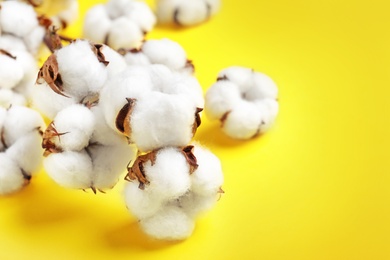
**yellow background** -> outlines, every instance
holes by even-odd
[[[42,172],[25,190],[12,196],[0,198],[0,259],[390,259],[390,160],[389,156],[390,138],[389,96],[390,92],[390,5],[388,1],[282,0],[224,0],[221,12],[206,24],[186,29],[156,28],[147,38],[167,37],[180,42],[196,65],[196,75],[205,90],[212,84],[220,70],[232,65],[246,66],[270,75],[278,84],[280,93],[280,113],[276,123],[270,132],[254,140],[242,142],[232,140],[221,134],[216,123],[203,118],[203,124],[195,137],[218,155],[222,162],[225,175],[224,194],[214,209],[199,219],[193,235],[185,241],[173,243],[155,241],[146,237],[139,228],[136,221],[127,211],[121,197],[122,182],[113,190],[106,194],[68,190],[59,187]],[[74,36],[80,36],[80,21],[66,32]],[[80,1],[83,7],[81,14],[96,1]]]

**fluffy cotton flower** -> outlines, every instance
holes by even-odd
[[[135,49],[132,49],[125,53],[124,52],[124,57],[128,65],[138,65],[161,64],[165,65],[172,70],[182,72],[193,73],[194,67],[191,61],[187,58],[187,54],[180,44],[171,40],[165,38],[160,40],[149,40],[145,41],[139,50]]]
[[[7,194],[15,192],[19,190],[29,182],[31,178],[37,171],[41,163],[42,154],[41,141],[42,139],[40,129],[44,127],[44,123],[42,117],[35,111],[26,107],[14,105],[8,109],[0,108],[0,164],[2,168],[0,172],[0,194]]]
[[[205,113],[212,119],[220,119],[223,131],[228,135],[234,138],[241,139],[249,139],[267,131],[272,125],[278,113],[277,87],[271,78],[262,73],[256,72],[248,68],[238,67],[230,67],[220,72],[216,83],[210,87],[206,94],[205,103]]]
[[[22,39],[27,48],[31,53],[36,54],[40,45],[42,42],[45,32],[44,28],[40,26],[38,20],[37,15],[32,6],[22,2],[16,1],[7,1],[5,2],[0,2],[0,33],[2,38],[4,34],[5,35],[10,34],[19,38]]]
[[[126,205],[131,213],[140,220],[142,229],[149,235],[156,238],[172,240],[183,239],[189,236],[193,232],[195,218],[201,213],[211,208],[217,201],[217,194],[222,192],[221,187],[223,181],[223,177],[220,162],[211,152],[197,144],[181,148],[165,147],[143,155],[139,156],[130,169],[125,179],[131,182],[126,184],[124,193]],[[178,228],[174,228],[174,223],[178,224]]]
[[[40,70],[37,81],[36,91],[33,94],[33,102],[35,107],[51,119],[62,109],[71,104],[80,103],[86,104],[98,101],[100,91],[107,79],[122,70],[127,66],[122,56],[117,53],[107,46],[98,44],[93,44],[85,40],[78,40],[54,52],[46,61]]]
[[[127,136],[141,151],[145,152],[166,146],[183,146],[189,143],[197,127],[200,123],[199,113],[202,109],[203,103],[202,90],[197,80],[193,76],[171,71],[163,65],[151,65],[149,66],[131,66],[116,77],[108,81],[101,93],[100,103],[102,106],[107,123],[110,127]]]
[[[155,16],[146,3],[132,0],[110,0],[106,5],[97,5],[93,7],[87,12],[84,23],[84,37],[95,42],[105,43],[115,49],[126,48],[136,48],[140,46],[144,38],[144,34],[150,31],[154,26],[156,22]]]
[[[220,8],[220,0],[194,0],[190,1],[186,0],[157,0],[157,8],[156,12],[159,23],[174,23],[181,26],[189,26],[198,24],[203,22],[207,20],[218,12]]]

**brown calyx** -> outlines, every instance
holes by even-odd
[[[3,49],[0,49],[0,54],[5,55],[12,59],[16,60],[16,57],[11,54],[7,51]]]
[[[144,164],[150,161],[153,166],[156,160],[156,157],[158,150],[155,150],[151,152],[143,155],[138,156],[134,163],[132,167],[128,167],[128,173],[125,178],[126,181],[138,180],[139,184],[139,189],[144,190],[145,186],[149,184],[149,182],[146,177],[144,169]]]
[[[54,92],[65,97],[69,97],[68,96],[64,94],[63,83],[61,76],[59,72],[58,63],[55,54],[51,54],[40,69],[38,75],[36,82],[39,83],[39,82],[42,78],[49,86]]]
[[[190,167],[190,174],[191,174],[198,168],[197,159],[193,153],[194,147],[193,145],[191,145],[184,147],[181,151]]]
[[[204,111],[203,110],[203,108],[196,108],[195,116],[195,120],[193,125],[192,130],[193,135],[195,135],[196,132],[198,128],[201,124],[200,112]]]
[[[60,141],[60,136],[65,134],[68,132],[62,133],[58,133],[58,132],[55,127],[54,122],[51,122],[43,134],[42,138],[43,138],[42,144],[42,148],[45,149],[44,154],[42,154],[46,157],[52,153],[58,153],[62,152],[62,149],[57,147],[53,141],[53,138],[58,138]]]
[[[232,111],[227,111],[227,112],[223,114],[223,115],[220,119],[220,121],[222,125],[223,126],[225,122],[227,119],[227,118],[231,112]]]
[[[122,108],[119,112],[116,118],[116,122],[115,123],[118,130],[122,133],[128,137],[130,137],[132,131],[131,130],[130,119],[131,121],[131,115],[133,111],[136,104],[136,99],[132,98],[126,98],[127,102]]]
[[[106,67],[109,63],[109,61],[105,60],[105,58],[104,54],[103,54],[101,49],[102,49],[104,45],[100,44],[91,44],[91,48],[94,53],[99,61],[100,62],[104,64]]]

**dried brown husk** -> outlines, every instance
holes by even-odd
[[[195,119],[194,123],[192,127],[192,133],[194,136],[198,128],[201,124],[201,121],[200,112],[204,111],[203,110],[203,108],[198,108],[197,106],[195,114]]]
[[[197,159],[193,152],[194,152],[194,147],[193,145],[189,145],[189,146],[184,147],[181,152],[182,152],[186,160],[190,167],[190,174],[191,174],[198,168]]]
[[[7,56],[12,59],[16,60],[16,57],[12,55],[12,54],[7,51],[3,49],[0,49],[0,54]]]
[[[101,49],[102,49],[104,45],[100,44],[91,44],[91,48],[94,53],[99,61],[100,62],[104,64],[106,67],[109,63],[110,62],[106,60],[104,55]]]
[[[132,132],[130,123],[131,119],[131,115],[133,111],[136,104],[136,99],[132,98],[126,98],[127,102],[122,108],[119,112],[116,118],[115,125],[116,123],[116,128],[122,133],[129,138],[130,138]]]
[[[43,79],[49,86],[54,92],[65,97],[70,97],[64,94],[63,83],[63,82],[59,71],[57,59],[55,54],[51,54],[40,69],[38,74],[37,83],[38,83]]]
[[[42,148],[45,149],[44,154],[42,154],[46,157],[51,154],[54,153],[58,153],[62,152],[62,149],[56,146],[54,142],[53,143],[53,138],[58,138],[60,141],[60,136],[65,134],[68,132],[62,133],[58,133],[58,132],[55,127],[54,122],[51,122],[43,134],[42,138],[43,138],[42,144]]]
[[[139,189],[144,190],[145,186],[149,184],[149,182],[146,177],[146,175],[144,169],[144,164],[150,161],[152,166],[154,165],[156,160],[156,156],[159,150],[155,150],[151,152],[143,155],[139,155],[135,161],[132,167],[128,167],[128,173],[125,178],[125,180],[129,181],[138,180],[139,184]]]

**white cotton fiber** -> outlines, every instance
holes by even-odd
[[[189,190],[190,186],[189,166],[184,156],[178,148],[163,148],[157,152],[156,162],[152,165],[150,161],[144,164],[145,175],[149,182],[148,187],[155,194],[163,200],[169,200],[181,196]]]
[[[108,125],[105,120],[104,116],[103,111],[100,104],[92,107],[91,110],[93,112],[95,120],[95,126],[93,134],[90,140],[91,143],[98,143],[104,145],[116,145],[123,144],[127,142],[127,140],[124,136],[120,134],[110,127]]]
[[[127,64],[131,66],[134,65],[150,65],[151,63],[147,55],[146,55],[141,51],[131,51],[131,50],[125,54],[124,57],[125,60]]]
[[[173,240],[179,240],[184,239],[190,236],[194,229],[194,221],[189,217],[179,208],[170,206],[166,206],[157,213],[151,217],[145,219],[141,219],[140,223],[142,228],[144,232],[150,236],[158,239]]]
[[[15,36],[14,35],[4,34],[2,34],[2,36],[0,31],[1,38],[0,36],[0,49],[14,51],[16,50],[27,51],[27,49],[26,45],[22,39]],[[1,15],[1,10],[0,12],[0,17]]]
[[[22,38],[30,32],[36,27],[38,26],[37,15],[34,10],[32,6],[18,1],[7,1],[0,4],[1,5],[0,26],[3,32],[11,33],[18,36]]]
[[[207,116],[211,119],[221,119],[224,115],[226,113],[232,110],[241,100],[240,96],[240,92],[236,85],[230,82],[226,81],[218,81],[212,86],[207,90],[205,97],[205,111]]]
[[[247,91],[247,95],[253,99],[267,99],[265,98],[273,99],[277,99],[278,91],[277,87],[274,81],[268,76],[262,73],[257,72],[253,74],[254,80],[254,85],[256,86]]]
[[[53,153],[44,159],[44,167],[48,175],[58,184],[64,187],[69,188],[82,189],[86,189],[91,187],[91,179],[93,168],[91,159],[85,150],[80,151],[82,152],[66,151],[59,153]]]
[[[33,102],[32,106],[38,110],[47,117],[52,120],[56,116],[58,112],[67,107],[74,104],[78,103],[78,100],[72,97],[67,97],[60,95],[56,93],[48,86],[46,82],[41,83],[43,84],[36,84],[33,88],[32,98]]]
[[[200,195],[193,192],[189,192],[179,198],[178,200],[172,201],[171,205],[175,205],[180,208],[190,217],[194,219],[200,214],[209,210],[215,205],[219,197],[216,192],[208,195]]]
[[[22,137],[28,133],[36,130],[40,128],[43,129],[44,125],[44,121],[39,113],[29,108],[21,106],[12,106],[8,111],[6,120],[5,120],[3,129],[4,133],[4,139],[8,146],[12,145],[17,139]]]
[[[22,79],[24,75],[24,73],[23,69],[18,62],[14,59],[0,52],[0,87],[3,88],[11,89],[15,87]]]
[[[26,181],[24,178],[21,170],[13,160],[9,158],[8,157],[5,153],[0,153],[0,163],[1,167],[0,174],[0,195],[4,195],[13,193],[19,190],[25,185]]]
[[[27,102],[26,98],[22,95],[13,91],[14,90],[6,89],[1,89],[0,87],[0,107],[9,107],[12,105],[24,106],[28,103]]]
[[[80,100],[89,94],[91,88],[96,91],[100,90],[107,79],[107,70],[105,65],[99,61],[97,57],[92,50],[93,46],[88,41],[82,40],[78,40],[73,43],[61,49],[55,53],[57,59],[59,71],[63,84],[65,95],[76,97],[80,99]]]
[[[191,175],[191,191],[197,194],[207,196],[212,194],[216,195],[223,183],[223,174],[221,164],[219,159],[210,151],[196,144],[193,152],[197,160],[198,167]]]
[[[234,138],[241,139],[248,139],[253,137],[257,134],[262,122],[263,115],[264,111],[258,111],[256,105],[252,103],[248,102],[241,102],[239,105],[235,106],[233,110],[229,113],[224,121],[223,120],[222,127],[223,131],[228,135]]]
[[[173,70],[179,70],[183,69],[186,65],[187,61],[187,56],[185,51],[178,43],[171,40],[165,38],[160,40],[149,40],[144,43],[142,47],[142,51],[149,59],[151,63],[158,64],[163,64],[172,69]]]
[[[107,66],[108,77],[114,77],[120,72],[126,69],[127,65],[123,57],[119,53],[115,51],[107,45],[103,45],[101,49],[102,52],[105,58],[109,63]],[[94,91],[94,88],[95,87],[91,86],[90,90]],[[100,88],[96,90],[96,91],[100,90]]]
[[[41,134],[37,130],[31,132],[20,138],[5,151],[6,155],[16,163],[18,167],[22,169],[27,173],[31,175],[35,173],[41,165],[42,159],[43,149],[41,148],[42,138]]]
[[[243,67],[236,66],[232,66],[230,67],[225,69],[218,73],[218,78],[227,80],[228,81],[236,85],[239,89],[241,93],[245,93],[247,91],[252,87],[254,83],[253,80],[253,76],[254,72],[252,69]]]
[[[160,209],[163,204],[163,199],[150,191],[152,191],[148,185],[143,190],[139,188],[139,181],[132,181],[125,184],[124,190],[124,197],[126,205],[129,210],[133,215],[139,219],[144,219],[152,216]]]
[[[143,33],[137,25],[132,21],[125,17],[120,17],[112,22],[111,28],[109,32],[108,41],[108,45],[115,49],[119,49],[124,47],[131,48],[138,48],[141,44],[144,36]]]
[[[105,9],[104,5],[96,5],[87,11],[85,18],[83,30],[84,37],[98,43],[104,43],[111,26],[111,21]]]
[[[93,112],[89,109],[83,105],[75,104],[64,109],[60,111],[54,119],[54,123],[56,131],[61,134],[59,137],[55,137],[54,139],[56,146],[65,150],[72,150],[79,151],[88,145],[90,139],[93,133],[95,126],[95,118]]]
[[[43,42],[43,39],[45,34],[45,30],[43,27],[39,26],[37,27],[36,27],[28,34],[23,38],[25,44],[29,52],[35,55],[38,53],[39,49]]]
[[[142,32],[146,33],[152,30],[156,22],[156,18],[154,14],[149,7],[145,2],[137,1],[127,1],[127,6],[125,9],[125,16],[132,20],[132,21],[138,25]]]
[[[156,92],[152,92],[138,99],[137,100],[131,118],[130,123],[132,132],[130,138],[137,146],[142,151],[149,151],[160,147],[169,146],[184,146],[189,143],[193,135],[192,129],[195,119],[195,107],[188,105],[192,103],[184,96],[172,95]]]
[[[109,146],[97,145],[92,145],[87,148],[90,155],[92,159],[93,165],[93,171],[92,186],[100,190],[104,190],[113,188],[118,181],[120,177],[124,175],[127,166],[129,162],[135,160],[136,155],[136,151],[135,147],[124,144],[119,145],[113,145]]]

